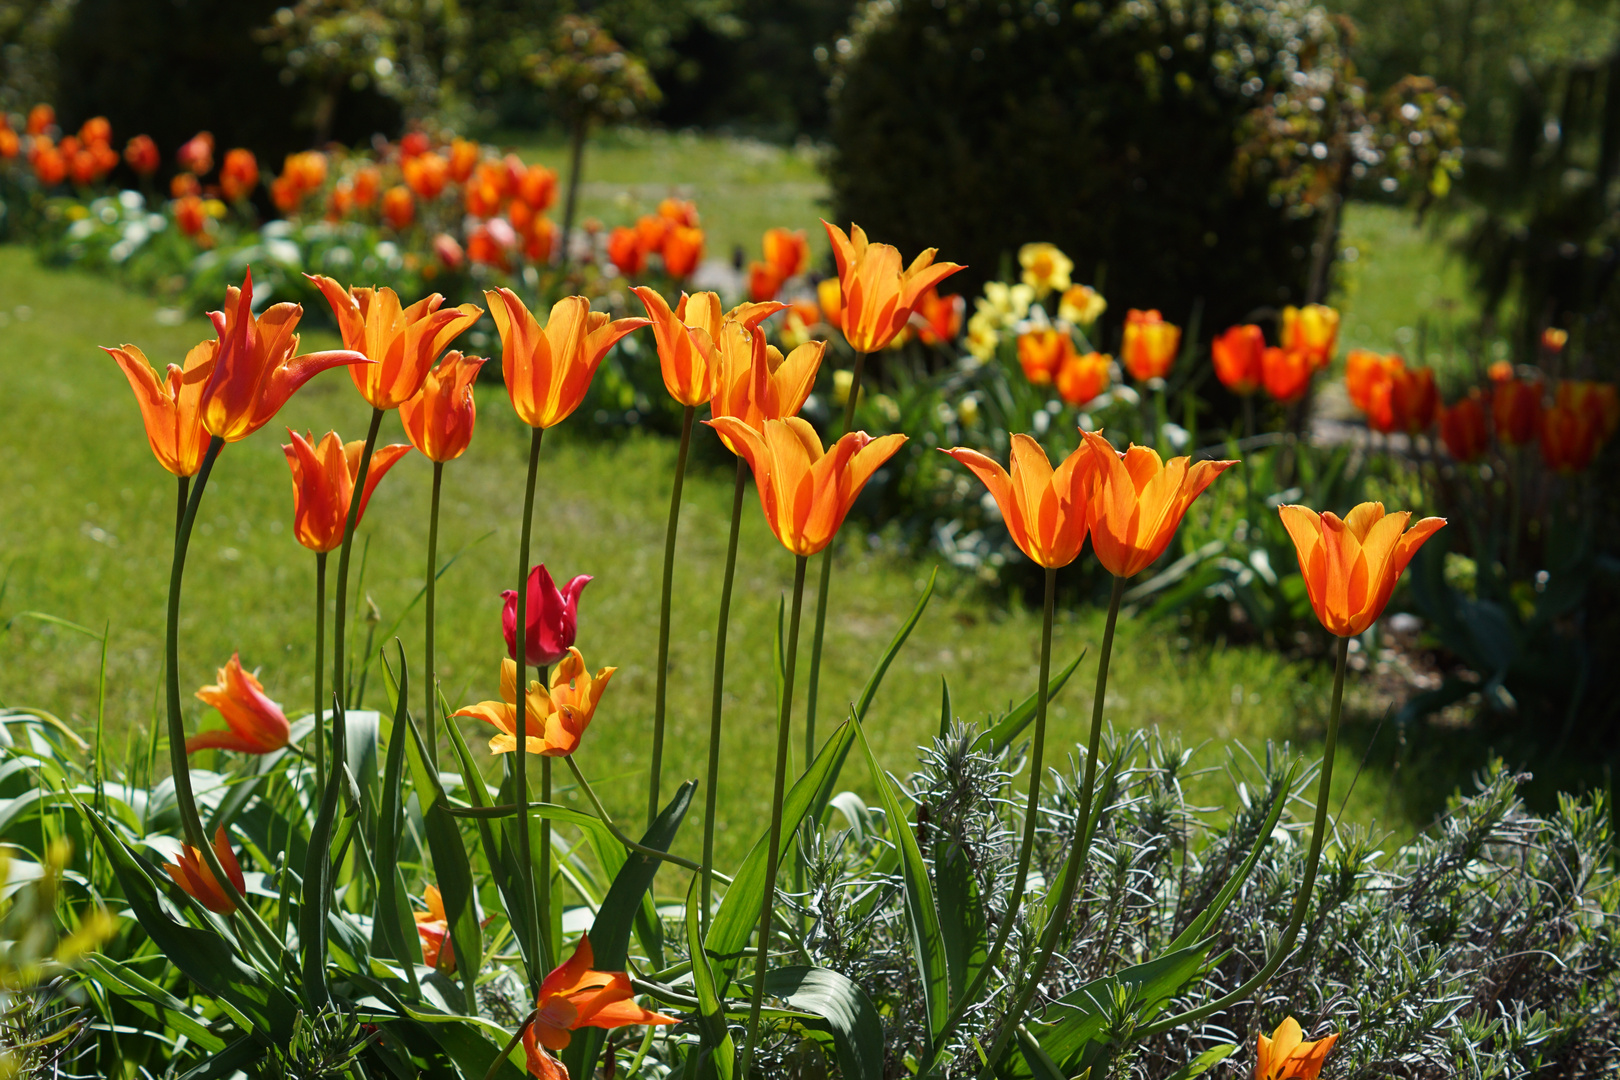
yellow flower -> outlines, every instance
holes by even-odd
[[[1059,318],[1069,323],[1085,327],[1091,326],[1107,310],[1107,302],[1094,288],[1084,285],[1073,285],[1062,294],[1059,307]]]
[[[1030,306],[1035,298],[1035,291],[1032,286],[1025,284],[1010,285],[1002,282],[987,282],[984,288],[984,295],[976,301],[977,313],[993,318],[998,328],[1009,327],[1027,316]]]
[[[1022,282],[1033,289],[1038,296],[1044,298],[1049,292],[1067,290],[1070,286],[1070,274],[1073,268],[1073,262],[1052,243],[1027,243],[1019,249],[1019,262],[1023,269]]]
[[[996,317],[982,310],[968,321],[965,346],[971,355],[982,361],[988,361],[994,356],[999,342]]]

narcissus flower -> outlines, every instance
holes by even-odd
[[[1078,555],[1089,529],[1090,491],[1098,468],[1093,446],[1084,441],[1054,470],[1042,445],[1026,434],[1011,435],[1010,473],[997,462],[976,450],[961,447],[944,451],[971,470],[983,482],[995,500],[1013,540],[1026,555],[1041,566],[1056,569],[1070,564]]]
[[[467,356],[458,351],[450,351],[425,377],[417,394],[400,405],[400,417],[410,443],[432,461],[443,463],[461,456],[469,445],[476,419],[476,404],[472,388],[487,358]]]
[[[1303,353],[1317,370],[1323,367],[1331,360],[1336,344],[1341,315],[1334,309],[1320,304],[1309,304],[1302,308],[1287,306],[1283,311],[1280,344],[1285,349]]]
[[[1033,385],[1047,385],[1052,383],[1066,360],[1076,355],[1074,344],[1068,333],[1055,327],[1049,326],[1030,330],[1018,335],[1016,343],[1019,363],[1027,380]]]
[[[825,341],[806,341],[785,356],[766,342],[763,329],[734,320],[721,327],[718,340],[719,364],[711,407],[713,417],[732,417],[761,432],[767,420],[780,420],[798,413],[811,392],[826,349]],[[737,449],[722,433],[721,438],[734,453]]]
[[[1482,456],[1488,447],[1489,435],[1482,395],[1475,388],[1465,397],[1450,407],[1442,407],[1439,411],[1440,437],[1447,450],[1457,461],[1465,463],[1473,462]]]
[[[1261,327],[1251,324],[1231,327],[1211,341],[1211,351],[1214,369],[1221,383],[1235,394],[1242,396],[1253,394],[1262,384],[1262,356],[1266,348]]]
[[[1294,543],[1312,607],[1326,630],[1340,637],[1354,637],[1364,632],[1382,613],[1402,572],[1421,545],[1447,522],[1439,517],[1424,518],[1407,530],[1410,512],[1402,511],[1386,515],[1383,503],[1370,502],[1357,505],[1343,520],[1330,512],[1319,513],[1306,507],[1286,504],[1279,507],[1280,518]]]
[[[531,568],[527,588],[527,615],[525,619],[525,661],[529,666],[544,667],[559,661],[573,644],[577,634],[578,599],[583,589],[593,578],[588,575],[576,575],[560,591],[543,563]],[[503,602],[502,626],[509,656],[515,658],[517,591],[508,589],[501,594]]]
[[[823,221],[835,256],[841,293],[839,319],[828,321],[841,329],[852,348],[862,353],[882,350],[904,329],[921,295],[963,267],[953,263],[934,263],[936,249],[926,249],[903,270],[899,250],[890,245],[869,243],[863,230],[855,224],[847,235],[839,227]]]
[[[334,312],[346,348],[363,355],[375,363],[351,369],[351,377],[364,398],[376,409],[392,410],[416,394],[439,355],[453,339],[473,325],[482,316],[482,309],[471,303],[452,308],[443,308],[444,297],[437,293],[404,308],[392,288],[345,288],[330,277],[306,275],[327,299]]]
[[[1274,347],[1262,349],[1261,360],[1261,372],[1262,382],[1269,396],[1283,404],[1290,404],[1303,398],[1308,388],[1315,369],[1310,358],[1301,352]]]
[[[424,895],[425,911],[412,912],[421,944],[424,962],[429,966],[449,974],[455,972],[455,959],[449,931],[448,922],[440,891],[435,885],[427,884]]]
[[[776,227],[767,230],[763,236],[762,246],[766,264],[775,271],[779,281],[802,274],[809,266],[809,245],[804,231]]]
[[[719,358],[710,330],[705,327],[688,325],[685,320],[689,299],[683,296],[678,313],[654,290],[644,285],[631,289],[642,302],[648,314],[654,334],[663,380],[671,396],[682,405],[693,407],[706,403],[713,394],[715,374]]]
[[[1591,415],[1580,409],[1555,404],[1541,414],[1540,445],[1543,461],[1548,468],[1558,472],[1569,474],[1585,471],[1591,464],[1599,444],[1599,433]]]
[[[704,232],[699,228],[687,226],[676,226],[666,235],[661,249],[666,271],[672,278],[681,279],[689,277],[694,273],[702,259],[704,248]]]
[[[552,672],[550,689],[532,679],[526,692],[525,721],[525,746],[528,753],[551,757],[568,756],[575,751],[616,668],[601,668],[593,676],[587,672],[580,651],[571,646]],[[509,753],[517,750],[516,705],[516,663],[508,658],[501,661],[501,701],[485,701],[452,714],[485,720],[500,731],[488,743],[492,753]]]
[[[215,876],[198,849],[186,843],[178,855],[179,863],[166,863],[163,868],[180,888],[209,910],[218,914],[229,915],[235,913],[236,905]],[[224,827],[220,826],[216,831],[213,843],[215,854],[239,896],[246,891],[245,877],[231,847]]]
[[[1086,404],[1108,389],[1112,379],[1113,358],[1107,354],[1089,353],[1065,357],[1055,379],[1055,386],[1060,397],[1068,404],[1079,406]]]
[[[141,350],[132,344],[104,350],[118,362],[136,396],[151,449],[161,465],[175,476],[193,476],[200,469],[209,439],[202,426],[199,408],[203,388],[211,374],[218,342],[206,340],[189,351],[182,366],[169,364],[164,378],[158,376]]]
[[[286,747],[290,737],[290,725],[280,705],[267,697],[259,680],[240,666],[239,654],[234,653],[224,668],[218,669],[216,684],[199,688],[195,693],[196,698],[218,710],[230,729],[203,732],[186,739],[186,750],[188,754],[207,748],[230,750],[251,754],[267,754]]]
[[[610,321],[609,314],[590,311],[590,301],[582,296],[564,297],[552,306],[546,326],[542,329],[530,311],[510,289],[502,288],[485,292],[503,343],[502,369],[509,396],[519,417],[532,427],[548,428],[563,421],[579,406],[602,359],[623,336],[651,323],[645,318],[628,318]]]
[[[300,544],[317,553],[330,552],[342,543],[364,446],[361,439],[344,444],[335,432],[329,432],[316,447],[306,437],[289,430],[292,442],[282,447],[291,469],[295,499],[295,535]],[[408,444],[375,447],[370,463],[356,521],[357,528],[376,485],[392,466],[412,448]]]
[[[1317,1041],[1304,1041],[1301,1026],[1290,1016],[1277,1027],[1270,1039],[1263,1035],[1257,1035],[1257,1051],[1254,1080],[1318,1080],[1326,1056],[1338,1039],[1338,1033]]]
[[[568,1047],[572,1032],[588,1027],[610,1029],[635,1025],[673,1025],[679,1020],[635,1005],[629,976],[622,972],[611,973],[591,970],[594,958],[589,936],[582,936],[571,958],[545,977],[536,1002],[537,1017],[524,1033],[523,1039],[531,1075],[546,1078],[567,1078],[566,1070],[546,1053]]]
[[[227,287],[224,310],[209,313],[218,337],[215,364],[201,395],[200,409],[206,431],[229,442],[240,441],[270,421],[295,391],[316,374],[333,367],[371,362],[361,353],[345,350],[296,355],[299,338],[294,331],[304,311],[299,303],[274,304],[257,317],[252,314],[252,283],[250,270],[241,288]]]
[[[734,417],[720,417],[707,421],[749,464],[756,481],[765,518],[780,542],[794,555],[807,556],[819,552],[831,542],[856,498],[873,473],[897,451],[907,437],[896,433],[875,439],[863,432],[849,432],[826,451],[812,426],[796,416],[780,420],[766,420],[760,432]]]
[[[1060,300],[1058,315],[1059,319],[1084,327],[1090,327],[1107,310],[1107,302],[1093,287],[1085,285],[1073,285],[1064,291]]]
[[[1156,309],[1144,311],[1131,308],[1127,313],[1123,336],[1122,359],[1131,376],[1138,381],[1160,378],[1167,374],[1174,362],[1180,343],[1181,328],[1163,320],[1161,313]]]
[[[1504,446],[1518,446],[1535,440],[1538,429],[1541,411],[1542,386],[1540,382],[1510,377],[1506,380],[1497,382],[1493,387],[1492,402],[1493,419],[1497,438]]]
[[[1090,523],[1093,550],[1099,562],[1116,577],[1129,578],[1150,566],[1164,552],[1189,506],[1218,475],[1238,462],[1226,460],[1193,461],[1181,456],[1165,463],[1154,449],[1132,445],[1122,456],[1099,432],[1081,432],[1094,451],[1097,478],[1093,487]]]
[[[1054,291],[1063,292],[1070,288],[1073,262],[1051,242],[1025,243],[1019,250],[1018,256],[1022,272],[1021,281],[1035,290],[1037,297],[1042,298]]]

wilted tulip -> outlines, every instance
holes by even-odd
[[[583,589],[593,578],[588,575],[577,575],[559,590],[543,563],[531,568],[527,590],[527,616],[525,620],[525,661],[528,666],[543,667],[558,662],[574,643],[577,632],[578,601]],[[516,613],[517,593],[513,589],[501,593],[503,602],[502,627],[509,655],[515,658]]]

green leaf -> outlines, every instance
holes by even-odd
[[[870,999],[860,987],[838,972],[821,967],[793,966],[769,970],[765,977],[765,990],[768,995],[785,1001],[790,1008],[817,1017],[832,1039],[841,1075],[845,1080],[882,1080],[884,1049],[881,1019]],[[805,1026],[818,1026],[813,1021]]]
[[[1208,949],[1208,943],[1201,943],[1122,970],[1114,975],[1087,983],[1047,1006],[1039,1023],[1028,1025],[1044,1052],[1063,1068],[1072,1070],[1078,1067],[1081,1054],[1102,1034],[1110,1006],[1118,989],[1128,987],[1136,1004],[1137,1015],[1144,1018],[1153,1014],[1202,969]]]
[[[1045,1051],[1023,1024],[1018,1024],[1015,1030],[1016,1041],[1034,1080],[1068,1080],[1063,1072]]]
[[[940,923],[952,1002],[958,1001],[967,986],[971,985],[987,957],[985,906],[970,864],[960,845],[953,840],[942,840],[936,849],[934,871]]]
[[[707,954],[703,951],[700,933],[697,880],[695,876],[686,899],[686,930],[688,949],[692,964],[693,982],[700,1005],[698,1024],[701,1044],[707,1054],[698,1076],[716,1075],[720,1080],[733,1080],[735,1049],[714,975]]]
[[[340,695],[334,695],[332,772],[325,780],[325,790],[311,831],[302,878],[302,893],[299,914],[299,937],[302,947],[301,982],[305,1003],[315,1011],[331,1003],[326,981],[327,941],[326,926],[332,872],[331,861],[334,825],[342,783],[340,764],[346,759],[346,723]]]
[[[1168,1076],[1165,1080],[1189,1080],[1202,1075],[1211,1068],[1237,1051],[1239,1046],[1232,1044],[1223,1044],[1207,1050]]]
[[[1034,719],[1037,708],[1037,694],[1033,693],[976,739],[972,749],[998,755],[1005,751],[1011,744]],[[1084,650],[1077,658],[1050,679],[1047,684],[1048,703],[1052,703],[1086,655]]]
[[[147,1003],[152,1017],[163,1027],[182,1035],[208,1053],[217,1053],[226,1045],[187,1004],[131,967],[111,957],[94,953],[86,956],[82,962],[96,974],[95,981],[108,991],[137,1003]]]
[[[215,1080],[241,1074],[242,1068],[262,1061],[265,1055],[265,1046],[251,1036],[232,1043],[221,1051],[210,1055],[201,1064],[181,1075],[179,1080]]]
[[[407,698],[402,694],[397,696],[392,728],[389,737],[377,816],[375,866],[377,880],[376,903],[371,947],[374,954],[388,956],[400,963],[405,971],[413,996],[419,992],[416,966],[423,962],[423,954],[412,916],[405,883],[397,858],[401,843],[404,817],[402,782],[407,744],[410,739],[405,706]]]
[[[899,854],[908,924],[924,995],[924,1011],[927,1016],[931,1037],[942,1029],[948,1013],[950,978],[943,933],[927,866],[907,817],[900,805],[893,782],[877,762],[859,724],[854,723],[855,729],[888,822],[892,841]]]
[[[942,675],[941,679],[942,699],[940,724],[937,737],[943,740],[949,733],[950,725],[953,717],[949,687],[946,678]]]
[[[729,967],[741,956],[759,919],[766,888],[766,851],[769,834],[767,830],[753,845],[723,897],[711,923],[705,946],[710,955]],[[853,742],[854,726],[847,722],[834,731],[804,774],[794,784],[784,799],[779,857],[788,850],[800,825],[814,806],[829,800],[837,772]]]

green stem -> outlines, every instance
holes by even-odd
[[[552,849],[552,840],[550,819],[542,815],[539,820],[540,834],[539,840],[540,854],[539,890],[542,899],[540,910],[540,928],[545,954],[549,957],[556,954],[560,943],[554,940],[552,920]],[[552,757],[546,756],[541,758],[541,802],[552,804]],[[546,682],[546,674],[540,674],[540,681]]]
[[[707,935],[711,911],[713,864],[713,844],[718,788],[722,723],[724,678],[729,617],[746,483],[746,462],[740,456],[736,463],[736,477],[725,568],[722,587],[716,638],[705,807],[700,888],[700,925],[702,935]]]
[[[820,571],[807,692],[805,745],[806,749],[805,762],[813,761],[815,753],[815,739],[822,652],[834,545],[829,543],[823,553]],[[866,353],[857,351],[848,396],[845,405],[840,437],[851,430],[859,396]]]
[[[1334,683],[1311,842],[1308,852],[1304,880],[1296,896],[1289,924],[1278,947],[1259,972],[1247,982],[1220,998],[1139,1029],[1136,1037],[1144,1040],[1201,1019],[1245,1000],[1272,977],[1292,950],[1303,925],[1313,890],[1327,827],[1327,815],[1331,792],[1332,772],[1340,723],[1349,638],[1339,637]]]
[[[425,633],[424,670],[426,678],[425,709],[426,741],[431,765],[436,770],[438,765],[438,726],[439,710],[436,705],[435,632],[435,607],[438,530],[443,462],[434,461],[431,493],[427,572],[425,588]]]
[[[993,945],[966,992],[961,995],[956,1006],[948,1016],[933,1044],[941,1050],[974,1004],[1004,951],[1026,890],[1037,828],[1047,718],[1052,628],[1054,623],[1056,568],[1046,568],[1038,692],[1031,758],[1031,776],[1024,820],[1024,830],[1014,879],[1012,896]],[[931,1056],[917,1074],[927,1076],[937,1057]]]
[[[352,543],[371,460],[384,414],[384,410],[374,408],[348,507],[344,536],[339,555],[334,622],[333,651],[333,689],[340,693],[345,686],[344,677],[347,587]]]
[[[768,961],[780,851],[784,799],[797,648],[808,556],[798,556],[796,560],[793,598],[785,660],[784,687],[780,708],[771,818],[766,854],[767,860],[764,895],[761,907],[758,944],[748,1023],[738,1076],[747,1077],[756,1040],[763,1003],[765,974]]]
[[[1114,576],[1100,656],[1084,775],[1076,819],[1075,848],[1067,861],[1056,904],[1051,907],[1035,964],[1026,979],[1014,1006],[1005,1019],[987,1060],[996,1062],[1017,1025],[1021,1023],[1052,957],[1084,870],[1092,837],[1089,830],[1108,674],[1119,609],[1127,578]],[[980,1075],[987,1077],[993,1073],[993,1068]]]
[[[326,779],[325,762],[324,687],[326,583],[327,552],[316,552],[316,652],[314,682],[315,691],[314,706],[315,726],[312,733],[314,741],[314,767],[318,805],[324,793]]]
[[[513,764],[515,795],[518,807],[517,830],[524,890],[529,902],[529,917],[522,931],[531,947],[523,952],[535,961],[529,973],[532,991],[537,994],[541,977],[550,969],[549,952],[541,952],[539,896],[535,888],[533,862],[529,831],[528,810],[526,700],[527,601],[532,522],[538,464],[544,428],[534,427],[528,462],[519,556],[519,573],[515,611],[513,659],[516,665],[516,743]]]
[[[666,719],[667,687],[673,575],[682,492],[696,409],[692,406],[686,406],[683,413],[683,421],[666,530],[660,608],[659,638],[655,688],[655,708],[653,738],[649,776],[648,827],[657,819],[659,808],[659,792]]]

